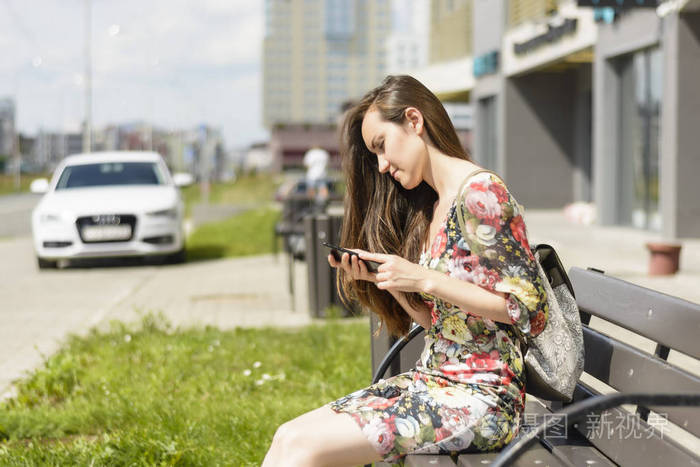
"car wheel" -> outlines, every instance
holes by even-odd
[[[53,269],[57,268],[57,261],[48,260],[38,257],[37,256],[37,260],[38,268],[41,270],[49,269]]]
[[[186,249],[183,247],[182,249],[178,251],[167,256],[166,261],[169,264],[180,264],[185,262],[186,260]]]

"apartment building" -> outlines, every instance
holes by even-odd
[[[334,124],[344,102],[362,95],[365,91],[378,84],[386,73],[386,39],[391,28],[391,0],[265,0],[265,34],[263,46],[263,118],[265,126],[272,129],[276,126],[294,124]]]

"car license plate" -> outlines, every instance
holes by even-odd
[[[82,230],[82,236],[84,240],[93,242],[100,241],[112,241],[125,240],[130,238],[132,233],[131,225],[104,225],[102,226],[84,226]]]

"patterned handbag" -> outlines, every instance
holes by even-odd
[[[548,244],[539,244],[532,248],[537,264],[539,274],[547,294],[547,301],[549,309],[547,322],[543,331],[534,338],[520,337],[525,344],[525,364],[527,387],[527,392],[541,399],[567,402],[571,400],[578,380],[584,368],[584,351],[582,325],[572,286],[555,250]]]
[[[524,357],[527,392],[539,398],[554,401],[570,401],[584,366],[584,351],[582,326],[573,288],[566,272],[554,248],[546,244],[540,244],[531,248],[536,260],[539,275],[547,296],[548,318],[543,331],[534,338],[525,337],[515,326],[514,328],[524,346]],[[459,225],[462,232],[466,232],[463,211],[463,191],[469,178],[481,172],[492,172],[485,169],[479,169],[466,177],[458,192],[458,204],[457,209]]]

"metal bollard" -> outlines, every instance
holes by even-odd
[[[352,314],[342,302],[336,284],[336,277],[337,275],[336,270],[331,268],[331,302],[336,305],[342,308],[344,317]],[[341,215],[330,215],[330,238],[329,242],[333,244],[340,245],[340,234],[342,226],[342,221],[343,219]],[[324,248],[324,258],[328,253],[327,249]]]
[[[309,310],[314,317],[325,317],[325,312],[329,306],[336,306],[341,308],[343,317],[353,315],[356,307],[348,307],[343,304],[336,286],[336,271],[328,263],[327,258],[329,250],[321,244],[325,241],[339,245],[342,222],[342,215],[315,214],[304,217],[304,225],[308,279],[308,296]]]
[[[331,225],[330,218],[324,214],[316,214],[304,217],[306,249],[306,259],[308,271],[308,287],[309,309],[313,316],[319,318],[325,317],[325,310],[331,305],[333,284],[332,277],[332,269],[326,259],[327,252],[322,242],[331,240]]]
[[[314,241],[316,236],[315,231],[315,223],[313,215],[308,215],[303,218],[306,248],[306,254],[305,258],[307,265],[307,272],[308,304],[309,310],[314,317],[318,317],[318,305],[316,289],[317,285],[316,281],[317,275],[316,270],[317,262],[316,260],[317,250],[314,246]]]
[[[316,266],[316,280],[317,284],[316,291],[317,299],[316,297],[317,307],[316,316],[321,317],[326,317],[326,309],[332,305],[332,290],[334,286],[332,279],[332,269],[327,260],[327,249],[322,244],[322,242],[331,240],[331,222],[329,217],[324,214],[315,216],[315,232],[316,236],[313,248],[316,252],[315,256]]]

